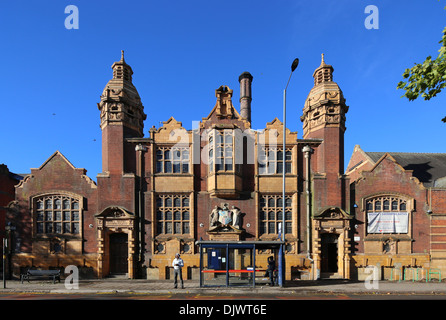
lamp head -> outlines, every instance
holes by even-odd
[[[294,59],[294,60],[291,66],[291,71],[294,72],[297,67],[299,63],[299,59],[298,58]]]

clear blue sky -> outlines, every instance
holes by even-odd
[[[27,1],[4,1],[0,2],[1,63],[0,89],[1,94],[0,163],[5,163],[14,173],[29,173],[31,168],[37,168],[58,149],[77,167],[86,169],[93,180],[101,170],[101,135],[97,105],[104,87],[112,75],[111,65],[120,58],[120,51],[125,49],[125,60],[134,70],[133,81],[142,99],[147,116],[144,132],[173,116],[187,129],[192,129],[192,122],[206,117],[215,104],[215,89],[224,83],[234,90],[233,104],[239,109],[239,90],[238,75],[247,70],[253,75],[252,127],[259,130],[276,117],[282,120],[282,93],[289,75],[291,63],[296,56],[301,60],[287,91],[287,126],[302,138],[302,124],[300,118],[306,97],[313,85],[312,73],[320,65],[321,53],[325,53],[325,62],[334,66],[334,80],[340,85],[349,106],[345,144],[346,166],[356,143],[367,151],[428,152],[446,152],[446,125],[440,121],[446,114],[446,91],[430,101],[408,102],[396,88],[405,69],[431,55],[436,58],[443,29],[446,25],[445,0],[326,0],[304,1],[300,0],[152,1],[99,1],[57,0]],[[75,4],[79,10],[79,30],[65,29],[65,8]],[[368,15],[364,11],[368,4],[379,8],[379,30],[366,30],[364,22]]]

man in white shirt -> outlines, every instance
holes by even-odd
[[[180,254],[176,253],[175,258],[172,263],[172,265],[174,268],[174,288],[177,288],[177,280],[178,276],[179,276],[181,283],[181,288],[184,289],[182,274],[182,267],[184,266],[184,262],[183,261],[180,257]]]

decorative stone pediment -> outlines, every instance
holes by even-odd
[[[101,213],[100,213],[96,215],[97,218],[101,218],[116,219],[116,218],[121,219],[133,219],[135,218],[133,214],[126,210],[125,208],[117,206],[113,206],[105,208]]]
[[[272,121],[267,123],[265,129],[258,132],[258,143],[262,145],[282,145],[283,139],[283,123],[276,116]],[[290,129],[286,128],[286,143],[294,143],[297,138],[297,132],[291,132]]]
[[[188,146],[190,141],[190,133],[182,126],[182,122],[178,121],[173,117],[168,120],[163,122],[163,126],[157,129],[153,129],[151,132],[152,138],[154,138],[157,143],[163,143],[170,144],[183,145]]]
[[[353,215],[348,214],[346,211],[338,207],[328,207],[323,209],[314,215],[313,219],[330,219],[337,220],[352,219]]]
[[[208,127],[204,124],[207,122],[214,123],[219,123],[221,119],[232,120],[237,120],[247,124],[248,122],[247,120],[242,118],[239,113],[233,105],[232,100],[233,90],[227,86],[223,85],[215,90],[216,103],[212,110],[207,117],[202,119],[201,127]],[[249,129],[249,126],[245,127]]]
[[[98,220],[98,224],[97,228],[102,230],[103,229],[108,229],[114,232],[120,232],[124,229],[133,229],[135,221],[135,216],[124,208],[116,206],[117,207],[109,207],[105,209],[100,213],[95,216]]]
[[[222,85],[216,91],[216,95],[217,99],[216,104],[214,108],[215,114],[220,118],[226,118],[231,119],[234,117],[240,117],[236,111],[233,106],[232,102],[232,98],[233,90],[226,86]]]

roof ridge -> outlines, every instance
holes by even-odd
[[[379,153],[386,154],[384,153],[395,154],[423,154],[446,155],[446,152],[411,152],[401,152],[385,151],[387,152],[381,151],[365,151],[365,153]]]

